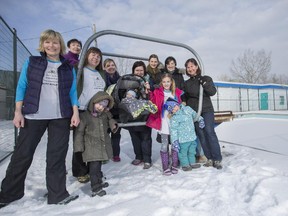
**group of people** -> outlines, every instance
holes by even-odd
[[[20,129],[16,145],[1,186],[0,197],[0,208],[24,196],[25,180],[29,168],[32,162],[34,153],[43,135],[47,131],[46,177],[47,197],[48,204],[66,204],[78,198],[78,195],[70,195],[66,188],[66,168],[65,161],[68,149],[69,137],[72,128],[73,138],[72,174],[82,183],[91,182],[91,196],[102,196],[106,194],[104,188],[110,186],[103,179],[101,168],[104,162],[112,158],[115,163],[121,161],[120,152],[121,129],[115,119],[119,119],[119,110],[114,107],[114,98],[106,92],[109,86],[115,85],[120,78],[114,59],[107,58],[104,62],[101,50],[96,47],[90,47],[84,55],[84,67],[78,82],[76,81],[77,67],[82,47],[81,41],[74,39],[67,42],[68,53],[63,39],[60,33],[50,29],[41,33],[39,47],[40,56],[31,56],[24,64],[21,72],[16,91],[16,104],[13,122],[15,126]],[[208,76],[202,76],[200,67],[194,58],[188,59],[185,64],[186,74],[189,78],[185,81],[183,75],[177,67],[176,59],[171,56],[166,58],[164,68],[159,67],[160,62],[156,54],[152,54],[149,58],[147,68],[143,61],[136,61],[132,67],[132,74],[142,77],[144,81],[143,86],[146,96],[139,104],[150,112],[145,125],[126,127],[130,135],[135,157],[131,164],[137,166],[143,164],[143,169],[149,169],[152,165],[152,129],[156,129],[160,138],[156,140],[161,143],[160,156],[164,175],[178,174],[179,163],[183,171],[189,171],[200,167],[195,158],[197,154],[197,146],[202,146],[204,154],[207,159],[203,166],[208,167],[212,166],[218,169],[222,168],[222,159],[220,147],[214,128],[214,110],[210,97],[217,93],[212,78]],[[200,86],[204,90],[201,116],[197,116]],[[127,94],[128,103],[136,98],[132,89]]]

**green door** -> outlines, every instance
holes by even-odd
[[[268,110],[268,93],[261,93],[261,101],[260,105],[261,103],[260,109],[263,110]]]

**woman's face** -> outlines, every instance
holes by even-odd
[[[161,82],[164,89],[165,90],[170,90],[171,89],[172,81],[169,77],[165,77],[161,80],[163,81]]]
[[[88,57],[88,67],[93,68],[95,69],[99,64],[101,60],[101,56],[97,53],[93,52],[89,54]]]
[[[59,40],[55,38],[56,39],[48,39],[43,42],[43,45],[44,51],[49,59],[54,60],[59,60],[59,58],[61,47],[60,42]]]
[[[149,60],[149,64],[152,69],[156,69],[158,65],[158,63],[159,63],[157,58],[152,58]]]
[[[81,51],[81,45],[77,42],[74,42],[70,43],[69,49],[70,51],[71,52],[75,54],[79,55]]]
[[[108,61],[104,66],[104,68],[108,74],[112,75],[115,74],[116,70],[116,66],[113,61]]]
[[[197,66],[193,63],[192,62],[188,62],[187,67],[186,65],[186,69],[187,73],[191,76],[193,76],[197,75],[198,66]]]
[[[145,74],[143,73],[145,72],[143,66],[139,66],[134,69],[134,74],[140,76],[140,77],[144,77]]]
[[[170,71],[174,71],[176,69],[176,65],[174,61],[170,61],[166,66],[167,70]]]

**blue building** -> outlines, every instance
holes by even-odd
[[[288,85],[270,84],[251,84],[243,83],[221,82],[215,81],[214,83],[217,89],[217,94],[211,98],[214,106],[215,111],[232,110],[230,111],[237,112],[255,111],[264,110],[271,110],[275,111],[288,110]]]

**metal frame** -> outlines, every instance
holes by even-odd
[[[166,40],[145,36],[130,33],[113,30],[104,30],[93,34],[93,35],[88,38],[83,47],[78,66],[77,79],[77,84],[80,78],[82,72],[83,73],[84,62],[84,58],[85,54],[90,46],[90,44],[98,38],[105,35],[112,35],[119,36],[136,39],[152,42],[168,45],[179,47],[186,49],[192,53],[196,58],[203,74],[205,74],[204,71],[204,66],[200,57],[196,51],[189,46],[185,44]],[[203,92],[203,88],[200,84],[199,107],[197,113],[197,119],[199,118],[202,111]],[[106,55],[118,57],[134,59],[140,59],[147,60],[147,58],[138,57],[122,55],[115,54],[109,53],[104,53],[103,51],[103,55]],[[135,123],[134,121],[133,125],[134,127]],[[124,125],[128,126],[127,124]]]

